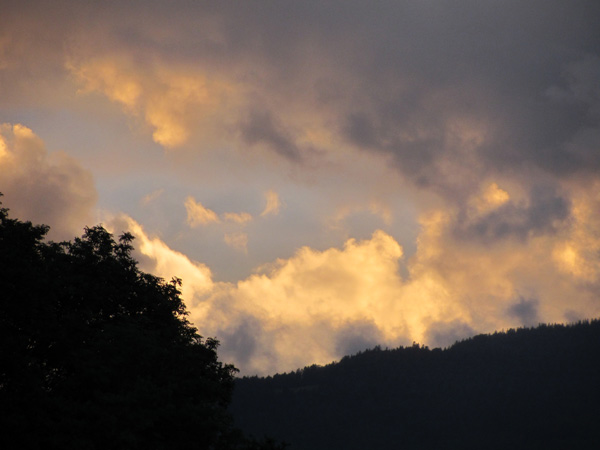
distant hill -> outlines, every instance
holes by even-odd
[[[459,342],[447,349],[429,349],[415,344],[411,347],[388,350],[377,348],[344,358],[339,362],[322,367],[312,366],[291,373],[264,378],[251,377],[237,380],[231,410],[238,426],[257,437],[267,435],[289,442],[292,450],[345,449],[596,449],[600,449],[600,319],[569,325],[541,325],[536,328],[511,330],[478,336]]]

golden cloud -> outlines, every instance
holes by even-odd
[[[177,277],[183,279],[182,295],[189,307],[194,307],[197,300],[214,289],[214,284],[211,271],[207,266],[201,263],[192,261],[185,255],[170,248],[158,237],[149,235],[140,224],[129,216],[123,215],[110,219],[108,227],[111,231],[123,226],[136,237],[135,245],[136,251],[140,256],[141,269],[167,280]]]
[[[496,182],[489,184],[484,190],[481,196],[475,198],[474,201],[476,209],[478,213],[485,213],[497,208],[510,200],[510,196],[507,191],[500,188]]]
[[[185,201],[185,205],[187,213],[187,222],[191,227],[195,227],[199,225],[205,225],[211,223],[219,223],[220,220],[217,214],[213,211],[205,207],[200,203],[195,201],[193,197],[188,196]]]
[[[264,209],[261,214],[261,216],[274,215],[278,214],[282,205],[281,201],[279,197],[278,193],[272,190],[270,190],[265,193],[266,205]]]
[[[0,124],[0,190],[5,196],[3,202],[12,210],[13,214],[23,220],[30,220],[36,223],[45,223],[51,225],[50,237],[58,240],[71,238],[85,226],[92,224],[97,195],[91,173],[85,169],[74,159],[62,152],[48,153],[43,142],[32,130],[21,124]]]
[[[367,205],[361,204],[344,205],[337,208],[333,216],[328,219],[327,222],[329,227],[334,230],[340,230],[344,229],[344,222],[350,217],[356,214],[361,214],[367,212],[372,215],[378,217],[386,225],[391,225],[392,221],[392,213],[390,207],[379,201],[370,201]]]
[[[586,183],[585,186],[577,186],[572,194],[573,201],[572,216],[569,233],[556,243],[552,256],[559,270],[570,275],[580,283],[587,283],[596,284],[600,282],[600,181],[595,181],[590,184]]]
[[[128,219],[129,227],[141,242],[140,250],[147,269],[163,277],[180,276],[184,282],[184,298],[191,313],[190,317],[204,335],[216,336],[222,340],[221,357],[237,364],[246,373],[269,373],[294,369],[312,363],[327,363],[344,355],[347,350],[378,344],[393,346],[409,344],[414,341],[431,345],[449,345],[454,340],[475,332],[487,332],[537,320],[551,322],[565,321],[570,317],[589,317],[599,315],[600,307],[592,292],[583,292],[573,280],[594,281],[600,272],[597,258],[583,253],[583,245],[600,247],[600,238],[582,223],[589,224],[597,201],[590,195],[577,210],[580,222],[560,235],[547,234],[532,238],[525,244],[514,241],[491,243],[465,242],[453,234],[456,218],[451,209],[437,209],[423,215],[416,253],[407,261],[403,261],[403,249],[393,237],[382,231],[377,231],[367,240],[348,239],[342,248],[314,249],[307,247],[300,248],[291,258],[278,260],[238,283],[218,283],[213,281],[208,267],[172,250],[158,238],[150,238],[136,221]],[[225,234],[230,245],[244,250],[248,238],[245,233]],[[518,306],[523,304],[527,298],[527,317],[520,317]],[[570,246],[567,253],[561,252],[565,245]],[[401,276],[403,264],[407,275]]]
[[[234,213],[228,212],[230,213],[225,213],[221,216],[224,221],[234,222],[235,223],[243,225],[253,220],[253,218],[251,214],[244,212],[238,213]]]
[[[152,203],[160,197],[161,197],[164,192],[164,188],[160,188],[144,196],[141,200],[141,204],[145,206],[150,204],[151,203]]]
[[[240,250],[247,253],[248,236],[247,233],[241,232],[235,232],[231,233],[225,233],[224,238],[225,243],[236,250]]]
[[[80,87],[79,94],[97,92],[123,107],[125,113],[148,127],[154,141],[169,150],[187,146],[197,148],[232,146],[240,149],[263,148],[297,162],[303,159],[304,154],[317,155],[316,149],[334,150],[338,141],[331,133],[324,116],[315,116],[311,96],[289,99],[289,88],[273,82],[271,74],[252,60],[239,60],[228,62],[225,68],[219,64],[204,63],[203,58],[208,57],[200,52],[197,59],[188,62],[183,58],[176,62],[156,48],[145,48],[142,56],[133,48],[107,38],[107,44],[100,47],[87,36],[69,48],[65,66]],[[276,202],[267,212],[274,213],[278,211]],[[255,116],[269,118],[265,120],[247,120]],[[311,89],[311,82],[307,82],[306,89]],[[103,31],[94,30],[100,37]]]
[[[232,84],[197,69],[186,67],[180,68],[158,64],[140,65],[133,56],[122,53],[114,52],[105,56],[82,57],[71,56],[65,66],[75,77],[81,86],[80,93],[100,92],[113,101],[122,105],[127,113],[135,117],[140,117],[151,127],[154,141],[168,149],[178,147],[188,142],[193,129],[202,132],[205,139],[217,128],[221,128],[227,121],[226,105],[230,103],[231,94],[235,90]]]
[[[187,222],[191,227],[195,227],[199,225],[206,225],[212,223],[230,222],[239,225],[244,225],[253,220],[253,216],[246,212],[237,213],[231,212],[222,213],[220,217],[216,212],[207,208],[190,196],[188,196],[185,201],[185,205],[187,213]]]
[[[120,103],[129,111],[134,113],[139,105],[140,98],[143,92],[142,81],[136,72],[135,66],[122,57],[118,58],[96,57],[88,60],[82,64],[77,64],[73,61],[67,61],[66,66],[80,83],[82,87],[79,93],[86,93],[95,91],[99,91],[103,93],[111,100]]]

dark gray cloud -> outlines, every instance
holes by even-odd
[[[568,323],[574,323],[579,321],[585,319],[585,314],[583,314],[573,310],[566,310],[564,313],[564,317]]]
[[[533,298],[527,299],[519,297],[518,301],[509,307],[507,313],[510,317],[515,318],[524,326],[535,326],[540,323],[538,308],[539,308],[539,301]]]
[[[249,115],[248,120],[240,125],[242,139],[250,146],[261,144],[266,145],[269,149],[290,160],[298,162],[302,159],[300,151],[284,129],[276,121],[268,111],[252,111]]]
[[[373,347],[380,344],[384,341],[382,333],[374,323],[369,321],[354,321],[346,324],[336,332],[336,340],[335,351],[340,356],[350,355]]]
[[[562,227],[570,216],[570,201],[562,196],[551,186],[545,186],[534,186],[529,195],[529,201],[525,204],[509,202],[490,212],[472,219],[468,217],[464,210],[460,216],[455,231],[455,235],[463,239],[478,239],[488,243],[503,239],[510,238],[525,240],[531,236],[556,231]]]
[[[302,155],[311,150],[300,144],[303,130],[295,129],[297,117],[287,111],[289,105],[305,105],[327,115],[329,125],[351,146],[388,155],[404,176],[449,198],[464,197],[481,179],[493,173],[516,174],[526,180],[536,170],[562,177],[578,174],[596,174],[600,168],[600,95],[597,81],[600,70],[600,2],[580,1],[485,2],[466,0],[455,2],[378,2],[375,6],[354,0],[341,4],[317,1],[291,2],[166,2],[160,0],[120,4],[72,4],[60,1],[56,12],[41,2],[8,2],[3,27],[15,30],[9,23],[29,23],[39,36],[51,36],[53,45],[74,53],[90,44],[99,52],[115,48],[135,54],[136,63],[144,65],[157,60],[167,63],[200,65],[210,72],[226,74],[257,92],[254,103],[263,102],[266,95],[278,99],[279,110],[268,111],[263,104],[250,104],[237,121],[239,134],[247,145],[262,144],[293,162],[303,161]],[[462,146],[448,137],[455,120],[477,121],[488,130],[465,157]],[[35,29],[35,19],[48,14],[52,19]],[[452,178],[452,164],[462,168],[465,174]]]
[[[600,36],[596,25],[600,10],[594,2],[560,3],[512,3],[494,4],[478,2],[445,3],[425,4],[405,12],[395,29],[383,27],[368,55],[372,73],[362,73],[366,95],[361,122],[344,120],[351,142],[391,154],[402,171],[419,177],[426,176],[431,183],[439,182],[434,167],[429,166],[433,156],[455,151],[444,141],[444,126],[449,118],[460,114],[487,120],[495,130],[476,150],[483,162],[495,168],[527,164],[560,174],[597,168],[600,161],[596,151],[592,168],[568,151],[567,145],[580,130],[593,122],[589,95],[583,95],[586,101],[557,102],[545,94],[554,87],[572,92],[573,79],[589,80],[595,69],[591,63],[600,52]],[[399,11],[387,11],[388,17],[392,17],[396,18]],[[579,149],[590,158],[592,149]],[[368,142],[364,140],[366,130],[370,132]],[[361,110],[350,112],[354,118]],[[574,74],[575,67],[584,74]],[[420,165],[428,169],[420,172]]]
[[[272,74],[270,89],[287,97],[299,77],[313,78],[312,92],[301,91],[289,101],[304,101],[311,98],[326,102],[338,131],[351,144],[361,149],[388,154],[400,171],[419,185],[431,188],[449,197],[464,196],[490,173],[519,174],[526,180],[538,170],[560,177],[597,172],[600,168],[598,111],[600,107],[596,77],[600,52],[600,36],[597,25],[600,14],[600,4],[592,1],[508,2],[498,3],[463,1],[451,3],[383,2],[367,7],[361,2],[345,2],[343,6],[318,2],[304,2],[300,5],[276,4],[245,5],[234,12],[226,2],[212,11],[221,18],[224,40],[223,55],[230,51],[251,56],[258,62],[268,65]],[[467,161],[459,145],[448,140],[449,123],[456,119],[477,120],[489,129],[484,138],[471,149],[471,158]],[[291,144],[294,136],[290,135],[278,146],[284,155],[295,155],[303,150]],[[469,176],[455,180],[448,176],[448,163],[463,167]],[[264,135],[274,143],[280,136],[269,132]],[[280,117],[282,128],[288,125],[283,113]]]
[[[246,316],[241,319],[237,326],[233,326],[223,330],[218,333],[217,338],[222,342],[222,351],[227,358],[235,361],[242,366],[247,364],[254,356],[258,346],[257,341],[262,333],[262,325],[258,320],[250,316]]]
[[[425,334],[426,340],[433,347],[447,348],[457,341],[475,335],[475,330],[467,324],[459,320],[455,320],[450,322],[435,322],[430,325]]]

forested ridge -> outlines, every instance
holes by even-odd
[[[312,366],[290,373],[263,378],[247,377],[237,380],[231,409],[238,425],[245,431],[259,436],[265,433],[290,442],[292,450],[341,449],[460,449],[471,448],[494,449],[600,449],[600,320],[591,320],[569,325],[543,325],[478,336],[459,342],[447,349],[431,349],[417,345],[386,350],[377,348],[346,357],[339,362],[322,367]]]

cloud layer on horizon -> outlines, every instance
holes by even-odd
[[[326,363],[371,345],[407,345],[414,341],[433,346],[444,346],[474,333],[542,322],[562,322],[600,315],[600,268],[600,182],[590,186],[575,182],[562,184],[560,194],[544,188],[526,192],[493,183],[468,199],[466,208],[449,204],[421,213],[416,252],[407,259],[400,244],[385,231],[375,230],[367,240],[348,239],[342,247],[319,250],[306,246],[299,249],[290,258],[273,261],[256,268],[256,273],[236,282],[217,282],[210,267],[171,247],[128,215],[107,215],[107,223],[114,231],[130,231],[137,237],[136,254],[144,270],[168,279],[177,276],[184,280],[182,292],[193,321],[203,333],[222,339],[222,357],[237,364],[245,374],[285,371],[313,363]],[[95,197],[91,175],[69,157],[49,158],[41,140],[25,126],[4,124],[1,129],[0,166],[16,216],[47,223],[57,222],[62,237],[81,224],[83,212],[89,213]],[[236,231],[224,235],[229,245],[247,250],[248,234]],[[247,221],[241,213],[222,213],[223,221],[242,230]],[[38,208],[25,197],[16,203],[19,194],[45,201],[47,208]],[[217,226],[227,225],[213,212]],[[267,205],[274,202],[272,190],[267,195]],[[532,211],[532,205],[542,204],[542,212]],[[202,205],[189,198],[194,206]]]
[[[313,363],[324,364],[350,353],[376,345],[408,345],[414,341],[432,346],[448,346],[456,340],[473,334],[518,326],[530,326],[542,322],[564,322],[600,315],[597,296],[600,291],[600,265],[598,231],[588,224],[600,222],[600,198],[579,193],[574,216],[558,230],[530,234],[525,241],[518,235],[507,235],[500,241],[466,240],[454,231],[460,226],[458,217],[451,209],[432,211],[422,217],[417,251],[408,261],[404,260],[402,247],[390,236],[379,229],[367,240],[348,240],[342,248],[330,248],[320,251],[304,246],[288,259],[281,259],[259,268],[257,273],[235,283],[214,283],[206,267],[170,250],[158,238],[149,238],[145,230],[131,218],[126,219],[129,228],[142,242],[140,253],[145,269],[169,279],[179,268],[178,263],[163,265],[152,249],[155,245],[167,253],[175,253],[190,281],[184,281],[184,295],[194,323],[206,334],[221,337],[223,357],[236,363],[245,374],[287,371]],[[401,265],[405,265],[407,276],[401,276]]]
[[[222,353],[248,373],[270,373],[316,362],[323,363],[374,344],[395,345],[416,342],[443,346],[472,333],[545,321],[568,321],[600,314],[600,31],[600,3],[586,0],[487,3],[473,0],[438,2],[325,3],[142,1],[111,3],[8,1],[0,17],[0,124],[0,185],[3,201],[17,217],[51,225],[57,238],[71,238],[96,219],[97,208],[115,220],[113,228],[134,231],[143,268],[166,278],[183,277],[183,295],[201,332],[222,339]]]

